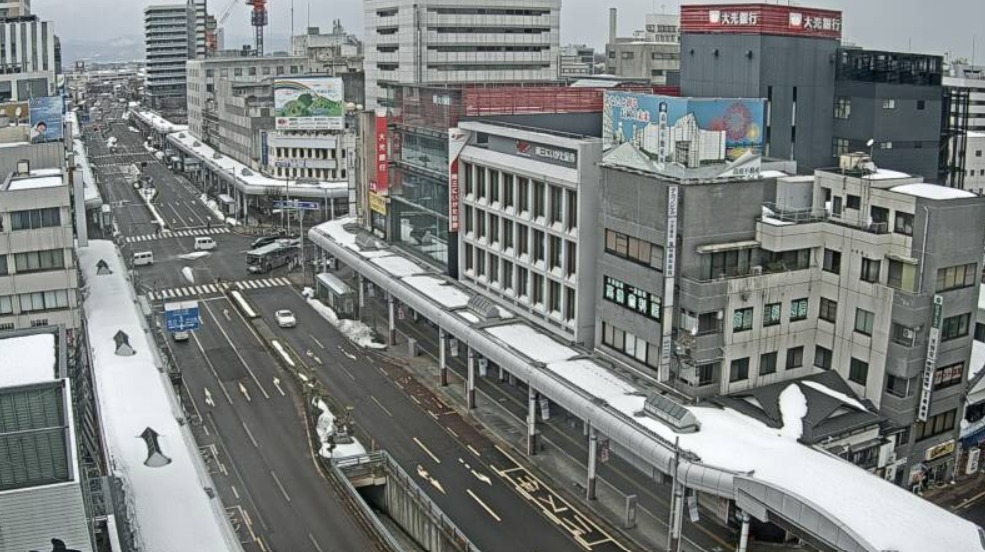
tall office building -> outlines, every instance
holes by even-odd
[[[150,5],[144,9],[146,64],[145,98],[147,103],[153,107],[161,109],[184,108],[186,97],[186,63],[188,59],[204,58],[207,54],[207,17],[205,0],[189,0],[187,4]]]
[[[531,0],[520,3],[509,0],[366,0],[365,5],[365,42],[366,104],[370,109],[379,105],[392,105],[394,98],[389,86],[399,84],[478,83],[501,82],[537,82],[554,81],[558,79],[560,0]]]
[[[18,10],[14,8],[4,8],[5,4],[0,4],[0,68],[0,101],[26,101],[32,97],[52,96],[56,94],[57,76],[60,72],[57,50],[57,40],[54,34],[54,22],[42,21],[35,16],[27,14],[25,10]],[[24,15],[12,15],[20,12]]]

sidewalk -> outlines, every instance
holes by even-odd
[[[926,490],[922,495],[926,500],[951,511],[959,510],[985,499],[985,472],[979,472],[972,476],[961,480],[953,485],[949,485],[939,488]]]

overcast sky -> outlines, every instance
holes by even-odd
[[[985,64],[985,0],[818,0],[795,3],[813,7],[844,10],[845,39],[868,48],[944,54],[960,57],[972,57],[973,34],[977,33],[976,61]],[[123,35],[142,35],[142,8],[152,3],[168,3],[162,0],[32,0],[32,7],[42,18],[55,20],[57,34],[66,39],[103,41]],[[645,13],[655,11],[676,12],[681,1],[647,0],[562,0],[562,43],[587,43],[598,47],[605,43],[607,31],[607,8],[613,5],[619,9],[619,33],[625,36],[640,27]],[[294,0],[295,27],[299,32],[307,24],[309,4],[311,25],[330,29],[332,18],[340,18],[349,31],[362,36],[362,2],[358,0]],[[248,8],[243,0],[209,0],[209,10],[213,13],[221,11],[232,1],[236,4],[226,23],[227,33],[237,37],[250,37]],[[270,32],[274,35],[289,36],[291,0],[270,0]],[[684,3],[711,3],[702,0]]]

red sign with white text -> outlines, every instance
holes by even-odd
[[[681,33],[692,33],[762,34],[840,39],[842,35],[843,21],[841,11],[806,8],[797,6],[766,4],[718,4],[716,5],[687,5],[681,7]]]
[[[385,108],[384,110],[377,110],[375,121],[375,162],[376,168],[375,193],[382,195],[387,195],[389,185],[388,168],[387,120]]]
[[[458,232],[460,224],[460,208],[459,163],[458,159],[465,147],[468,139],[467,134],[458,128],[450,128],[449,134],[449,232]]]

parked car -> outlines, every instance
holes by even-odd
[[[291,310],[284,309],[276,311],[275,316],[276,321],[279,327],[284,328],[292,328],[296,326],[297,322],[294,314]]]

